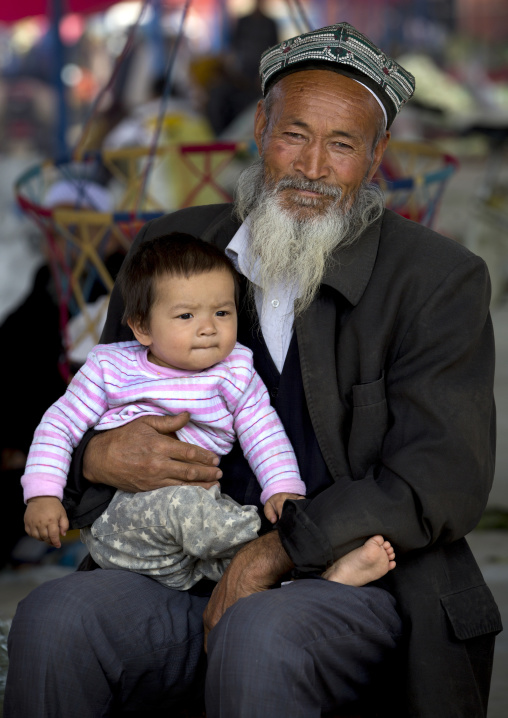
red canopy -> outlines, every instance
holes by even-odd
[[[3,0],[0,3],[0,22],[11,23],[27,17],[39,15],[51,15],[51,10],[52,0]],[[71,13],[89,13],[102,10],[120,0],[61,0],[62,10],[62,14]]]

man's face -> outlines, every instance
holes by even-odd
[[[274,184],[287,179],[300,181],[300,187],[287,187],[280,190],[280,206],[302,219],[310,218],[327,210],[337,197],[326,193],[328,188],[340,188],[345,201],[356,193],[364,179],[371,180],[380,162],[389,138],[389,132],[373,149],[373,143],[378,129],[381,110],[372,95],[357,82],[329,70],[309,70],[295,73],[282,79],[272,90],[275,94],[269,119],[261,102],[258,106],[255,123],[255,136],[258,149],[263,158],[267,181]]]

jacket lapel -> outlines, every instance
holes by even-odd
[[[345,417],[344,406],[340,399],[335,360],[335,341],[337,314],[337,309],[331,296],[320,293],[306,312],[296,319],[295,326],[297,335],[303,384],[310,417],[323,457],[334,480],[338,480],[343,475],[349,473],[344,448],[338,439]]]
[[[343,399],[345,393],[351,391],[351,387],[339,387],[337,367],[341,359],[340,328],[348,313],[360,300],[370,280],[377,255],[382,219],[371,225],[354,244],[337,252],[332,267],[323,279],[321,291],[307,311],[295,321],[298,340],[303,383],[310,416],[321,451],[332,476],[336,480],[351,473],[347,456],[347,443],[340,440],[345,434],[347,415],[346,406]]]

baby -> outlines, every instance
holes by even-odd
[[[265,386],[254,369],[250,350],[237,343],[237,274],[227,257],[212,245],[179,232],[143,243],[125,260],[117,280],[125,303],[124,318],[136,340],[95,347],[63,396],[48,409],[35,433],[22,482],[26,503],[25,526],[28,534],[58,547],[69,523],[61,501],[72,452],[88,428],[103,430],[117,427],[142,416],[190,413],[190,422],[176,433],[179,439],[222,455],[228,453],[237,439],[260,485],[265,516],[274,524],[281,515],[284,500],[304,498],[306,488],[299,474],[296,457],[278,416],[271,406]],[[215,486],[208,490],[197,486],[170,486],[147,492],[129,493],[118,490],[104,514],[80,533],[93,558],[101,568],[121,568],[148,575],[169,587],[186,590],[204,577],[218,581],[237,549],[258,536],[260,521],[255,506],[240,506]],[[324,577],[359,586],[379,578],[395,566],[393,548],[378,535],[329,568]]]

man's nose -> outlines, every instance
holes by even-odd
[[[326,150],[320,142],[310,142],[301,147],[299,154],[293,165],[295,170],[301,173],[307,178],[311,180],[321,180],[325,179],[329,176],[330,170],[328,163],[328,158]]]

